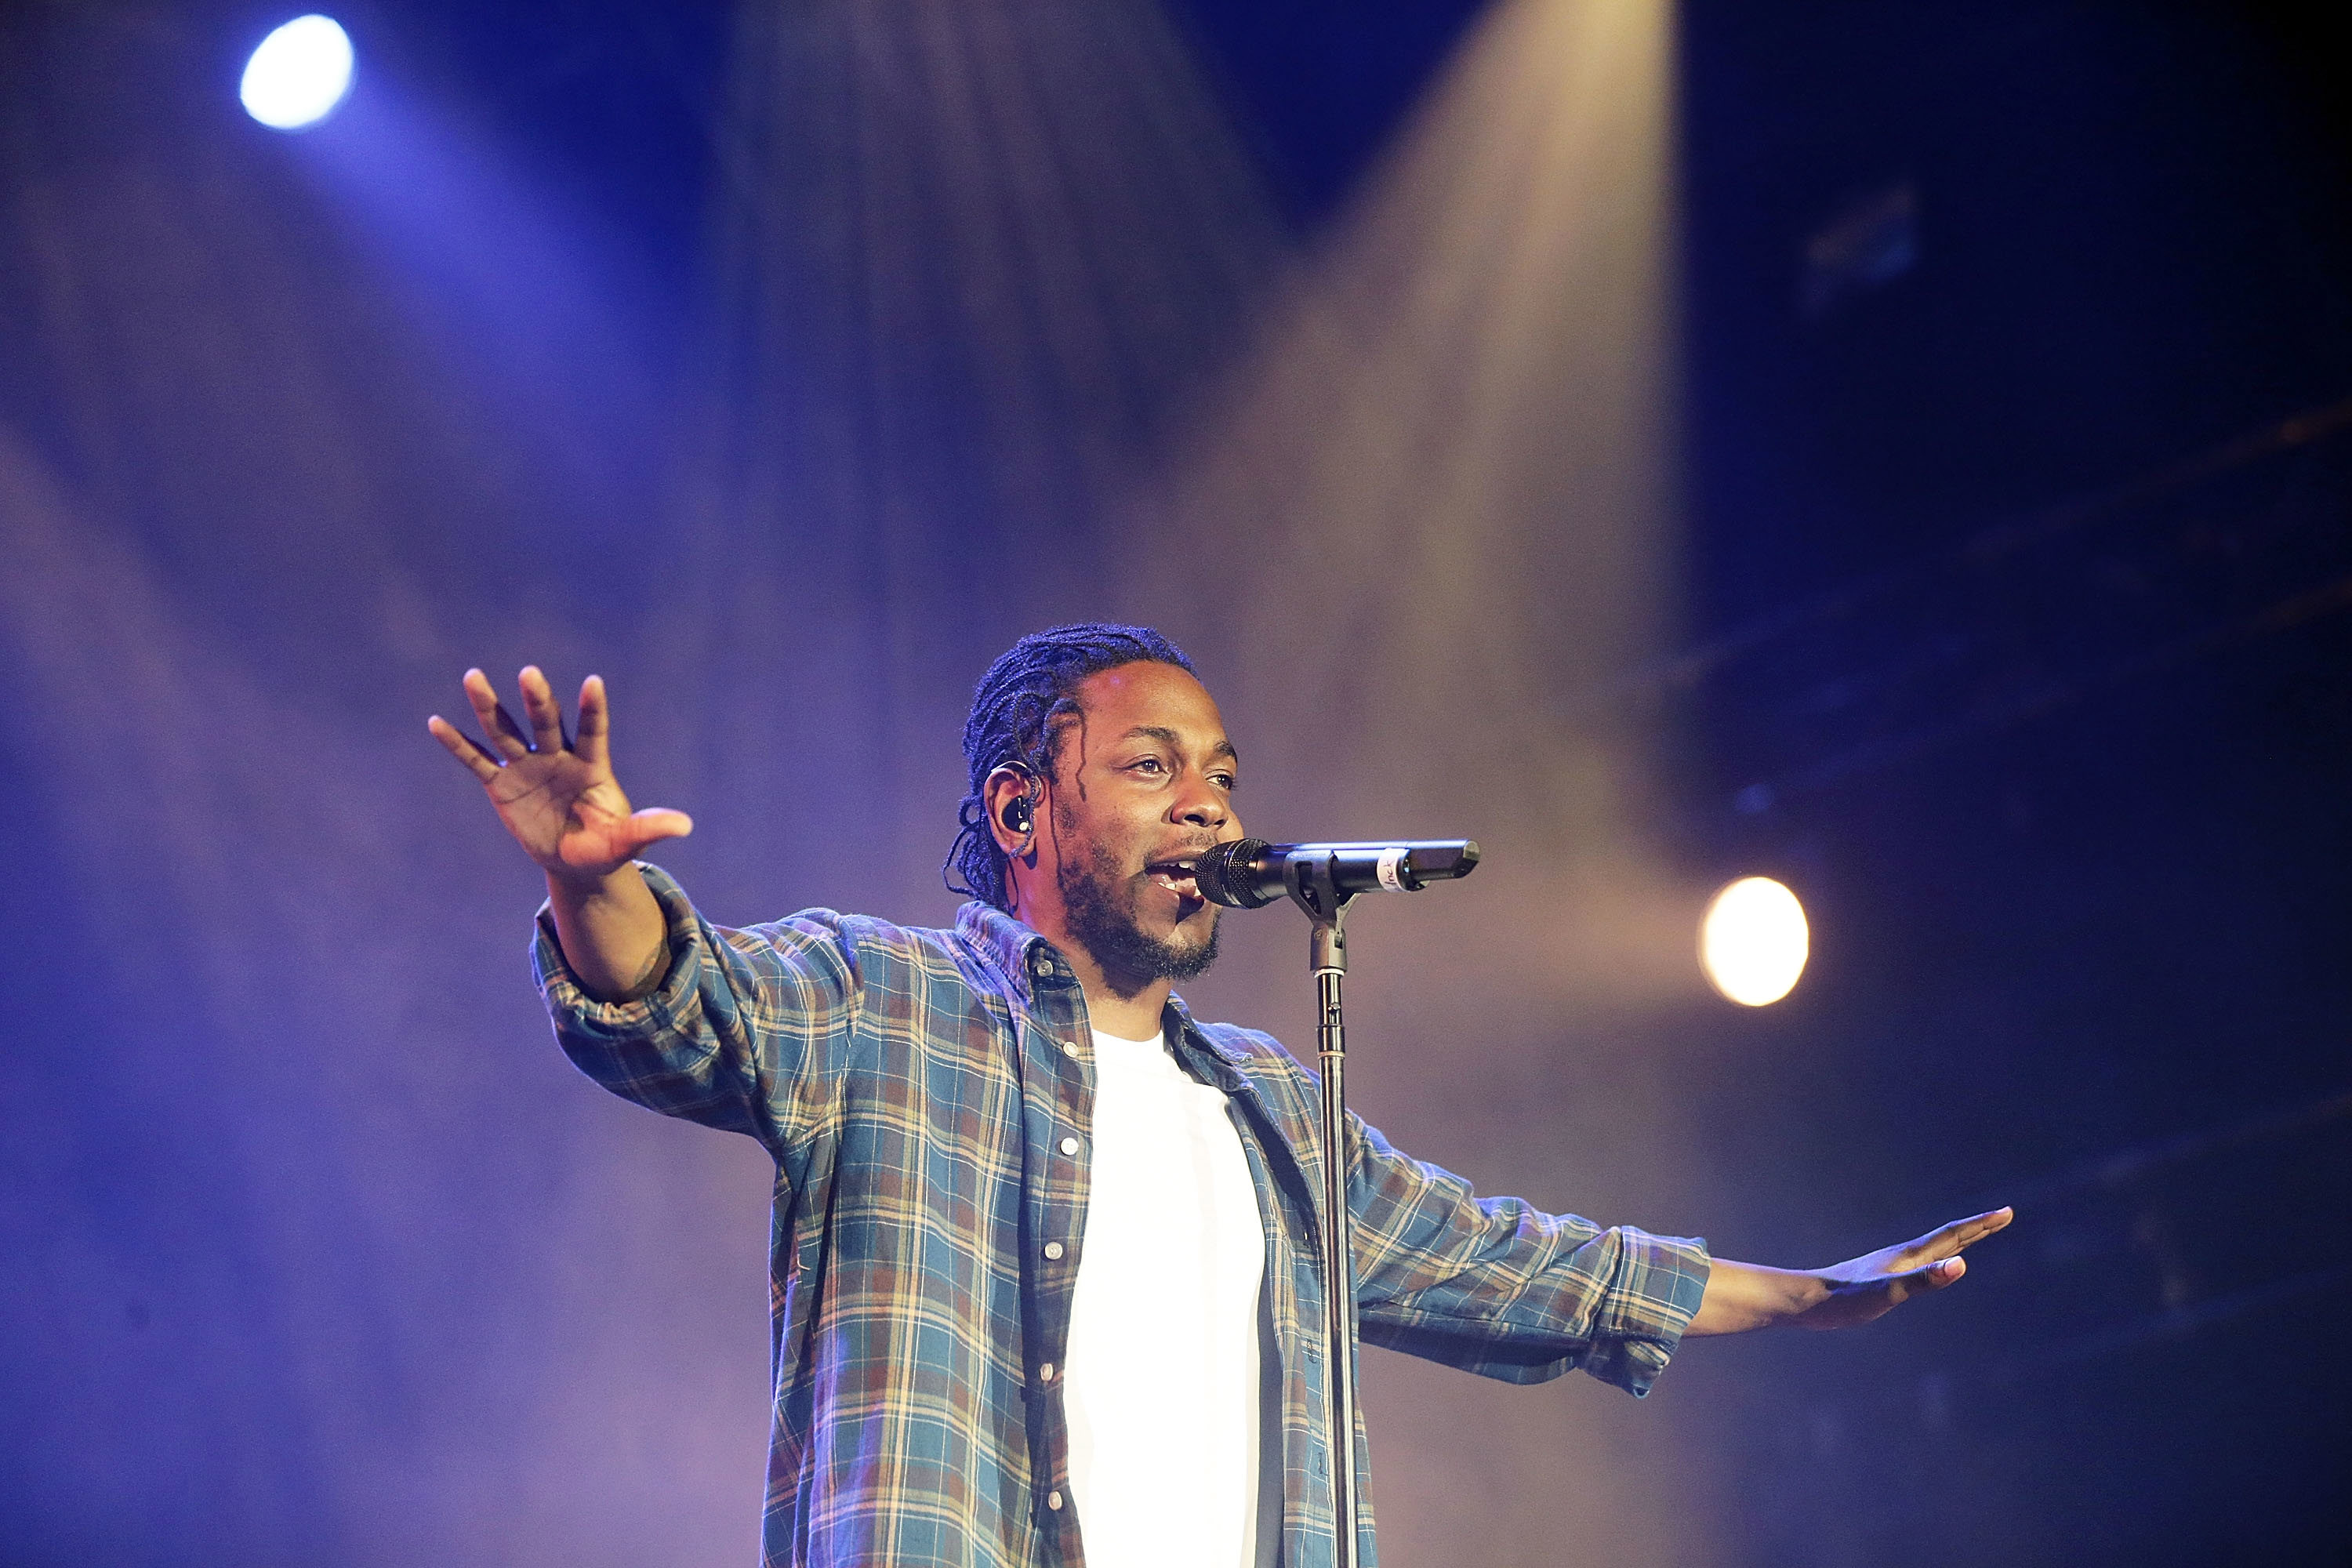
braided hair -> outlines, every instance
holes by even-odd
[[[983,792],[990,773],[1007,764],[1024,767],[1041,779],[1053,778],[1060,732],[1066,721],[1081,713],[1073,689],[1094,673],[1135,662],[1160,662],[1192,671],[1194,667],[1180,648],[1151,628],[1106,623],[1076,623],[1025,636],[992,664],[977,687],[961,741],[969,767],[969,792],[958,807],[960,829],[941,870],[949,890],[1009,908],[1006,858],[991,831]]]

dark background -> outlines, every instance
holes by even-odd
[[[1257,568],[1250,518],[1205,545],[1133,497],[1374,195],[1457,54],[1506,4],[988,5],[956,40],[904,5],[373,5],[346,11],[363,73],[347,116],[302,142],[245,121],[232,83],[276,11],[21,0],[0,14],[0,525],[8,531],[0,788],[11,847],[0,1154],[0,1563],[675,1563],[750,1559],[761,1445],[763,1168],[755,1152],[604,1100],[548,1047],[520,960],[533,882],[421,730],[467,663],[611,677],[632,792],[698,816],[673,863],[719,920],[822,901],[937,921],[962,692],[1020,631],[1082,613],[1160,619],[1192,647],[1260,773],[1251,824],[1279,837],[1342,833],[1335,805],[1414,831],[1477,833],[1495,865],[1443,910],[1367,911],[1359,1106],[1410,1150],[1550,1205],[1707,1237],[1727,1256],[1816,1264],[2006,1201],[2021,1213],[1958,1289],[1863,1333],[1692,1346],[1644,1407],[1591,1387],[1495,1391],[1381,1354],[1366,1362],[1386,1556],[1394,1563],[2345,1563],[2352,976],[2346,791],[2352,779],[2352,278],[2346,43],[2318,11],[2255,5],[1682,6],[1674,25],[1674,544],[1664,631],[1621,658],[1527,611],[1511,704],[1382,689],[1393,619],[1339,611],[1276,635],[1221,590]],[[1662,890],[1622,926],[1677,976],[1706,889],[1749,871],[1790,881],[1813,921],[1814,963],[1789,1001],[1745,1013],[1684,979],[1610,988],[1526,932],[1550,918],[1539,792],[1488,778],[1538,728],[1637,741],[1648,789],[1613,816]],[[1259,916],[1203,1000],[1304,1039],[1294,931]],[[1577,553],[1479,556],[1553,536],[1539,496],[1508,532],[1459,547],[1516,605],[1607,588]],[[871,105],[949,102],[949,87],[1060,129],[890,141]],[[1070,346],[1064,258],[1109,236],[1089,262],[1108,347]],[[1097,142],[1128,160],[1035,206],[1024,169]],[[1449,540],[1410,521],[1361,544],[1362,574]],[[1441,647],[1484,612],[1476,591],[1411,645]],[[1175,59],[1195,99],[1143,91]]]

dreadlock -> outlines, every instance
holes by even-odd
[[[1071,693],[1087,676],[1135,662],[1160,662],[1192,671],[1193,667],[1180,648],[1151,628],[1104,623],[1065,625],[1024,637],[992,665],[976,689],[961,741],[969,769],[969,792],[957,809],[960,829],[941,870],[949,889],[1005,909],[1009,903],[1006,860],[991,830],[983,794],[986,780],[998,767],[1018,763],[1040,778],[1052,779],[1060,731],[1081,710]]]

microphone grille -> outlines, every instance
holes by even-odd
[[[1203,897],[1215,903],[1233,908],[1255,908],[1273,900],[1258,894],[1251,865],[1268,847],[1267,842],[1249,837],[1211,847],[1196,860],[1195,881]]]

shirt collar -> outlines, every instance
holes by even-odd
[[[1197,1025],[1181,995],[1171,992],[1163,1015],[1163,1026],[1168,1026],[1171,1039],[1181,1036],[1194,1042],[1228,1065],[1236,1065],[1245,1059],[1245,1053],[1228,1046]]]
[[[955,927],[957,933],[992,963],[999,972],[1008,978],[1024,1003],[1034,1002],[1035,980],[1058,970],[1067,974],[1068,967],[1047,941],[1034,929],[996,907],[980,900],[971,900],[959,908]]]

